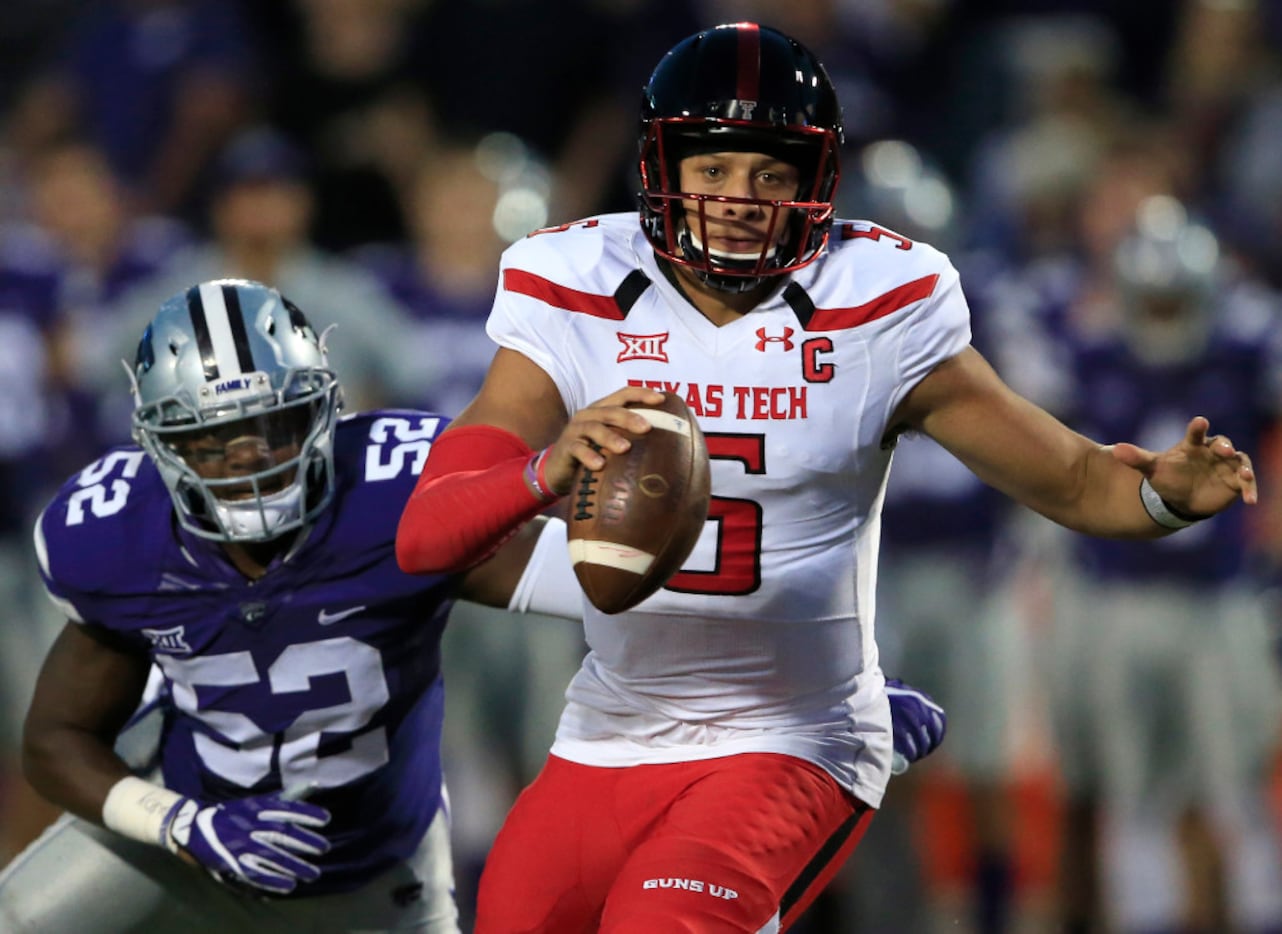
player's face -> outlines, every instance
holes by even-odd
[[[772,206],[769,202],[789,201],[797,199],[800,182],[800,171],[794,166],[762,153],[725,152],[691,156],[682,160],[679,167],[681,192],[706,196],[682,201],[687,220],[696,236],[713,254],[757,256],[779,242],[785,234],[788,210]]]
[[[273,467],[286,464],[298,456],[311,423],[312,406],[298,406],[269,414],[241,419],[175,436],[171,440],[172,447],[202,479],[216,481],[234,481],[238,478],[260,475],[256,483],[227,483],[214,486],[216,495],[222,500],[237,500],[277,492],[293,482],[296,472],[294,466],[271,473]]]

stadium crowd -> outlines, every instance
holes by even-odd
[[[885,669],[931,692],[949,710],[950,737],[935,757],[896,782],[857,854],[799,931],[1282,932],[1282,642],[1282,290],[1282,1],[1265,0],[611,0],[9,0],[0,14],[0,597],[9,611],[0,627],[0,867],[55,816],[23,783],[17,743],[37,668],[61,621],[43,595],[30,537],[34,519],[63,478],[124,437],[131,400],[121,364],[163,299],[200,280],[236,275],[280,287],[322,328],[337,324],[334,362],[352,408],[401,404],[455,414],[476,391],[494,350],[484,331],[502,248],[535,229],[635,206],[636,97],[652,63],[675,41],[706,25],[751,19],[791,32],[825,61],[844,104],[846,133],[837,211],[939,246],[961,271],[978,346],[1015,388],[1085,434],[1164,447],[1180,436],[1182,414],[1202,414],[1257,460],[1262,502],[1152,545],[1092,541],[1018,514],[929,440],[908,438],[897,453],[887,496],[878,633]],[[446,636],[444,671],[450,686],[445,742],[461,907],[465,913],[488,846],[514,796],[537,772],[583,645],[577,625],[461,605]]]

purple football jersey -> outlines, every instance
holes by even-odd
[[[149,459],[136,447],[118,447],[68,481],[41,517],[44,579],[50,592],[82,624],[109,630],[113,639],[147,653],[164,672],[170,699],[160,752],[166,786],[184,794],[215,800],[315,785],[307,799],[332,811],[326,833],[334,848],[316,860],[324,873],[307,894],[347,890],[360,885],[414,851],[439,806],[441,793],[440,745],[443,705],[439,643],[454,596],[453,578],[408,575],[398,569],[394,548],[396,526],[432,443],[447,420],[418,410],[383,410],[340,419],[335,438],[336,493],[333,502],[302,542],[257,581],[249,581],[231,565],[218,545],[184,533],[177,525],[168,492]]]

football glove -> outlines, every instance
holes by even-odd
[[[324,854],[331,848],[327,839],[307,828],[321,828],[330,821],[329,811],[315,805],[273,794],[213,803],[185,797],[172,806],[166,818],[161,840],[173,853],[186,854],[224,883],[249,887],[259,892],[280,895],[292,892],[299,882],[310,882],[320,877],[320,870],[305,858]]]
[[[893,775],[903,774],[911,764],[928,755],[941,743],[945,735],[947,718],[944,709],[926,693],[897,679],[887,679],[886,684],[891,710],[894,753],[891,770]]]

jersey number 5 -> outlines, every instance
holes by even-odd
[[[747,595],[757,590],[761,582],[761,560],[762,506],[754,500],[712,496],[707,520],[718,523],[715,567],[709,571],[680,570],[665,585],[665,589],[686,593],[729,595]],[[746,474],[765,474],[765,444],[763,434],[705,433],[709,459],[733,460],[741,463]]]

